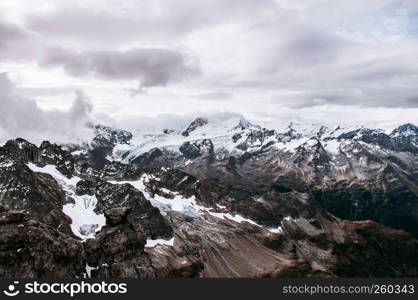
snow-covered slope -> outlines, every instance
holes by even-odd
[[[76,176],[68,178],[59,171],[57,169],[54,165],[47,165],[44,167],[39,167],[29,161],[28,166],[32,171],[49,174],[56,180],[72,203],[65,204],[63,207],[63,212],[70,217],[72,221],[71,226],[73,233],[83,239],[91,237],[104,226],[106,222],[103,214],[97,214],[93,211],[96,208],[97,200],[94,195],[83,195],[81,196],[76,194],[76,186],[82,179]]]
[[[350,142],[359,142],[382,147],[386,149],[397,151],[394,145],[400,140],[399,134],[396,130],[390,137],[382,131],[377,129],[369,129],[357,126],[349,127],[336,126],[332,128],[316,124],[304,124],[290,123],[287,127],[279,129],[269,129],[253,124],[242,118],[233,118],[222,121],[215,121],[207,120],[203,123],[202,118],[198,118],[183,131],[166,130],[160,133],[144,133],[135,135],[129,144],[117,145],[114,150],[113,159],[122,161],[124,163],[130,163],[143,154],[155,149],[165,150],[181,154],[188,158],[182,149],[200,152],[213,152],[214,156],[219,159],[230,156],[238,157],[246,153],[256,153],[267,148],[283,152],[295,153],[301,147],[309,148],[320,143],[329,156],[334,156],[340,153],[340,149]],[[212,149],[201,150],[201,141],[210,141]],[[416,141],[403,140],[403,144],[409,144],[398,150],[403,151],[409,146],[414,147]],[[412,128],[408,127],[408,131],[402,130],[401,136],[410,136]],[[179,163],[188,163],[188,159]],[[191,149],[190,144],[196,149]],[[200,126],[192,125],[196,123]],[[187,135],[183,134],[186,130]],[[200,156],[192,154],[191,156]]]

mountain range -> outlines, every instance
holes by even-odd
[[[89,124],[95,138],[85,143],[59,145],[45,141],[38,146],[20,138],[7,141],[0,149],[0,277],[45,277],[82,278],[137,277],[141,278],[172,277],[418,277],[418,126],[406,123],[390,132],[362,127],[329,127],[321,125],[291,123],[283,130],[268,129],[240,118],[217,121],[199,117],[180,130],[169,128],[153,133],[131,132],[102,125]]]

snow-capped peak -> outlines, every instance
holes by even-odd
[[[190,133],[197,129],[197,128],[202,127],[208,124],[208,120],[204,118],[198,117],[182,132],[182,135],[186,137],[190,135]]]
[[[253,127],[254,125],[250,122],[244,118],[240,118],[239,121],[239,123],[233,128],[236,129],[242,130],[247,129]]]
[[[413,124],[409,123],[406,123],[393,130],[390,136],[394,137],[403,136],[408,136],[417,135],[418,133],[418,127]]]

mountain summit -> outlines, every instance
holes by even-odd
[[[207,124],[208,124],[208,120],[203,118],[198,117],[182,132],[182,135],[186,137],[190,135],[189,134],[195,130],[199,127],[201,127]]]

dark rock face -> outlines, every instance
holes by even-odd
[[[115,207],[117,208],[108,209],[104,211],[104,214],[106,218],[106,223],[110,225],[111,226],[115,226],[123,222],[129,213],[131,209],[132,208],[126,207]]]
[[[90,266],[96,266],[92,273],[92,277],[107,278],[145,278],[168,277],[197,277],[203,266],[199,260],[188,256],[182,253],[178,253],[170,247],[166,246],[157,246],[158,250],[154,248],[145,248],[146,244],[146,235],[130,215],[130,209],[124,208],[117,208],[106,211],[107,220],[107,224],[94,239],[89,239],[85,244],[88,262]]]
[[[53,177],[47,174],[35,173],[30,170],[23,162],[17,153],[6,150],[0,149],[0,187],[2,192],[0,194],[0,203],[13,209],[30,211],[37,220],[59,229],[67,233],[71,233],[69,227],[70,219],[62,212],[62,208],[66,201],[66,196]],[[33,156],[29,155],[28,158],[36,158],[36,155]],[[30,153],[38,153],[32,149]],[[23,158],[28,157],[23,154]]]
[[[325,215],[312,222],[290,220],[285,222],[284,230],[292,240],[293,254],[293,262],[279,264],[271,269],[262,272],[257,276],[262,277],[351,277],[355,276],[366,277],[400,277],[407,276],[414,277],[417,273],[418,260],[416,256],[416,245],[418,241],[406,232],[394,230],[371,221],[363,221],[351,222],[338,220],[329,215]],[[312,261],[316,262],[317,268],[312,268]],[[400,251],[395,250],[402,244]]]
[[[24,162],[31,162],[35,164],[40,166],[51,165],[55,165],[58,170],[63,174],[68,177],[72,176],[74,172],[74,159],[68,151],[62,149],[62,147],[55,144],[52,144],[47,141],[42,142],[39,148],[23,139],[16,139],[8,141],[2,149],[14,157],[17,157]]]
[[[82,181],[77,184],[77,194],[88,194],[95,195],[98,201],[95,211],[98,213],[104,212],[107,219],[112,221],[111,214],[120,213],[129,210],[129,222],[136,223],[144,233],[153,238],[168,237],[172,236],[172,229],[166,219],[162,216],[157,208],[152,206],[150,202],[144,197],[143,193],[134,188],[133,186],[127,183],[123,184],[113,184],[100,180],[96,182],[88,182]],[[117,216],[112,218],[116,220]]]
[[[350,220],[360,220],[371,219],[394,228],[398,228],[406,230],[418,237],[418,221],[417,217],[418,205],[418,199],[417,195],[404,186],[394,187],[387,189],[377,183],[366,186],[358,184],[350,184],[345,182],[341,182],[336,184],[328,189],[317,189],[313,190],[314,198],[318,201],[330,212],[339,217]]]
[[[48,165],[55,165],[58,170],[67,177],[71,177],[74,173],[75,169],[74,168],[74,160],[71,154],[67,151],[62,149],[62,147],[55,144],[51,144],[49,141],[43,141],[39,148],[40,156],[40,161],[33,161],[41,166]]]
[[[157,171],[162,168],[173,167],[180,164],[184,161],[184,157],[177,152],[175,152],[165,149],[154,148],[149,151],[142,154],[130,160],[129,163],[145,171],[153,172]]]
[[[232,137],[233,142],[236,143],[240,138],[241,140],[242,136],[240,133],[235,133]]]
[[[170,129],[163,129],[163,133],[166,134],[170,134],[176,132],[174,130]]]
[[[101,125],[92,126],[92,128],[94,137],[89,145],[82,145],[81,147],[77,145],[71,145],[70,147],[72,151],[81,151],[82,154],[77,155],[77,160],[82,161],[86,161],[96,169],[102,169],[105,165],[109,163],[108,157],[112,155],[113,150],[116,145],[121,144],[128,144],[132,138],[132,134],[129,132],[124,130],[116,129]]]
[[[188,159],[192,159],[203,156],[209,156],[213,155],[214,151],[214,148],[212,143],[210,139],[202,139],[204,140],[197,141],[190,143],[191,142],[186,142],[181,145],[179,149],[183,156]]]
[[[98,175],[101,178],[105,180],[121,180],[119,181],[126,180],[135,180],[139,178],[144,172],[142,169],[132,165],[123,164],[119,162],[113,161],[110,163],[106,164]]]
[[[394,230],[371,221],[357,221],[352,223],[346,223],[347,228],[354,230],[357,236],[351,237],[355,243],[347,243],[340,245],[334,249],[334,253],[340,257],[335,267],[335,275],[343,277],[350,277],[354,275],[362,277],[416,277],[418,274],[418,258],[416,253],[416,249],[418,241],[409,234],[403,231],[398,230]]]
[[[154,148],[149,151],[141,155],[130,161],[132,164],[143,167],[147,167],[151,165],[154,161],[163,156],[163,152],[159,149],[158,148]]]
[[[355,139],[360,140],[366,143],[377,145],[378,145],[384,148],[392,150],[396,148],[395,147],[391,138],[387,135],[381,131],[377,130],[366,129],[362,128],[354,131],[343,134],[337,138],[344,139]]]
[[[399,127],[392,131],[390,135],[397,149],[404,151],[412,152],[414,153],[418,153],[418,127],[412,124],[408,123]]]
[[[25,140],[20,138],[18,138],[14,140],[9,140],[2,148],[4,155],[9,152],[9,155],[13,155],[14,157],[18,157],[25,161],[30,161],[35,163],[40,162],[40,157],[38,149],[36,145],[32,144]]]
[[[28,214],[21,211],[10,210],[3,206],[0,207],[0,277],[21,277],[25,278],[34,277],[58,277],[62,278],[75,277],[82,277],[85,270],[85,258],[83,246],[80,242],[45,225],[36,221],[32,220]]]
[[[414,135],[418,134],[418,126],[414,126],[416,125],[410,123],[406,123],[393,130],[391,134],[389,135],[393,136],[399,134],[406,135],[404,134],[410,135]]]
[[[96,125],[95,127],[94,125],[95,136],[93,140],[93,143],[99,145],[106,145],[127,144],[132,138],[132,134],[129,132],[124,130],[116,129],[101,125]]]
[[[138,277],[140,278],[153,277],[153,270],[150,266],[149,260],[144,253],[144,247],[146,243],[146,236],[139,226],[135,226],[131,227],[129,223],[121,222],[125,217],[115,223],[115,211],[111,212],[107,211],[113,216],[107,215],[107,221],[110,221],[109,226],[103,228],[96,238],[87,240],[85,244],[86,253],[89,266],[98,268],[98,270],[93,272],[93,277],[97,276],[104,277]]]
[[[187,129],[182,132],[182,135],[186,137],[190,135],[190,133],[197,129],[198,128],[203,126],[207,124],[208,124],[208,120],[203,118],[199,118],[201,117],[197,118],[187,127]]]
[[[237,147],[239,149],[245,151],[251,148],[257,147],[261,146],[261,149],[268,147],[264,142],[270,137],[276,135],[276,133],[274,130],[260,129],[256,130],[250,130],[249,134],[246,136],[245,140],[240,143]],[[232,138],[234,142],[235,143],[243,137],[239,134],[235,134]]]

